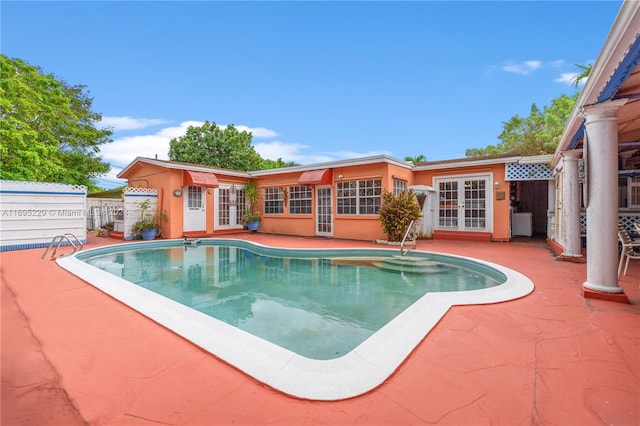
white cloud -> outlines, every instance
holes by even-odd
[[[261,127],[252,128],[247,126],[239,125],[234,127],[240,132],[244,131],[251,132],[254,138],[273,138],[278,136],[278,133],[272,130]],[[224,128],[227,126],[222,126],[220,127]]]
[[[533,60],[525,61],[521,63],[517,64],[508,64],[503,66],[504,71],[523,75],[527,75],[534,71],[542,66],[542,62]]]
[[[555,82],[563,84],[570,86],[574,84],[575,78],[579,75],[576,71],[571,73],[563,73],[556,79],[553,81]],[[584,84],[584,80],[580,83],[580,84]]]
[[[101,147],[101,152],[105,161],[110,163],[125,166],[137,157],[146,157],[155,158],[156,154],[158,159],[168,159],[169,143],[171,139],[184,136],[189,126],[199,126],[204,123],[197,121],[186,121],[177,126],[164,128],[153,134],[149,135],[128,136],[116,139],[111,143]]]
[[[103,116],[101,120],[98,124],[99,127],[104,128],[109,127],[116,131],[133,130],[146,128],[168,123],[168,121],[160,119],[135,118],[126,116],[124,117],[117,117]]]
[[[111,143],[101,147],[101,153],[105,161],[113,165],[114,170],[103,178],[116,181],[115,175],[120,171],[117,166],[124,167],[137,157],[157,158],[164,160],[168,159],[169,144],[171,139],[184,136],[189,126],[201,126],[205,122],[197,121],[186,121],[177,126],[165,127],[152,134],[146,134],[117,138]],[[309,146],[297,143],[288,143],[277,140],[272,141],[253,143],[256,150],[263,158],[275,160],[279,158],[286,162],[294,162],[298,164],[310,164],[364,157],[383,154],[391,155],[390,151],[377,151],[359,152],[346,150],[331,152],[308,152]],[[276,136],[277,132],[264,128],[252,128],[247,126],[239,125],[235,129],[251,131],[255,138],[266,138]],[[227,125],[218,125],[223,128]]]

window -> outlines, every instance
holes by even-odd
[[[229,210],[230,204],[229,189],[219,188],[218,192],[219,196],[218,207],[218,225],[230,225],[230,215]]]
[[[202,208],[202,187],[190,186],[189,185],[187,195],[187,202],[188,208],[197,209]]]
[[[637,177],[630,177],[629,180],[629,207],[640,208],[640,177],[636,176]]]
[[[394,178],[393,181],[393,191],[394,195],[398,195],[399,194],[403,191],[407,189],[407,181],[399,179]]]
[[[236,224],[242,224],[242,219],[246,211],[249,207],[244,194],[244,190],[235,188],[235,186],[232,186],[231,194],[230,195],[232,203],[233,201],[233,196],[234,190],[236,195],[235,203],[236,207]]]
[[[640,176],[621,176],[619,179],[619,207],[640,208]]]
[[[269,187],[264,189],[264,208],[265,214],[282,214],[284,211],[284,196],[283,191],[281,187]]]
[[[289,186],[289,214],[312,214],[312,191],[310,185],[298,185],[296,186]]]
[[[351,214],[364,215],[373,215],[378,214],[381,204],[381,179],[370,179],[366,180],[337,182],[337,193],[336,197],[337,203],[337,214],[342,214],[347,215]]]

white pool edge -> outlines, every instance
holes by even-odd
[[[66,256],[57,259],[58,265],[97,288],[174,332],[259,381],[286,394],[299,398],[314,400],[339,400],[354,397],[370,391],[380,385],[392,374],[446,313],[452,305],[462,305],[497,303],[516,299],[527,295],[534,290],[533,282],[523,274],[500,265],[473,258],[434,252],[423,252],[470,260],[491,267],[503,273],[508,278],[504,284],[486,289],[459,292],[437,293],[428,293],[349,353],[339,358],[331,360],[315,360],[304,357],[234,327],[92,266],[74,256]],[[98,249],[87,249],[84,253]],[[263,245],[248,242],[257,246]]]

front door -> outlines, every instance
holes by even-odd
[[[439,198],[437,229],[443,230],[470,231],[482,232],[491,231],[492,217],[490,201],[491,197],[489,184],[491,179],[487,176],[476,176],[472,177],[450,178],[436,179]]]
[[[332,193],[331,186],[316,186],[316,236],[332,236]]]
[[[202,187],[192,186],[186,186],[184,192],[184,216],[183,231],[205,231],[206,216],[205,205],[205,193]]]

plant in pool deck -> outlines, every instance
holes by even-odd
[[[138,208],[142,217],[132,226],[132,233],[137,237],[141,237],[148,231],[158,231],[162,223],[167,223],[167,218],[166,211],[159,212],[155,214],[149,212],[150,204],[149,200],[146,200],[138,203]],[[154,234],[151,239],[155,238]]]
[[[248,206],[242,219],[242,224],[247,227],[251,230],[255,231],[258,227],[261,219],[260,212],[254,209],[255,205],[260,197],[259,189],[256,184],[252,181],[248,181],[244,186],[244,190],[243,188],[245,199],[247,200]]]
[[[389,242],[400,242],[412,220],[418,220],[423,217],[420,205],[413,190],[409,189],[403,191],[396,195],[391,192],[384,191],[382,195],[382,205],[379,211],[379,216],[382,223],[383,230],[387,236]]]

